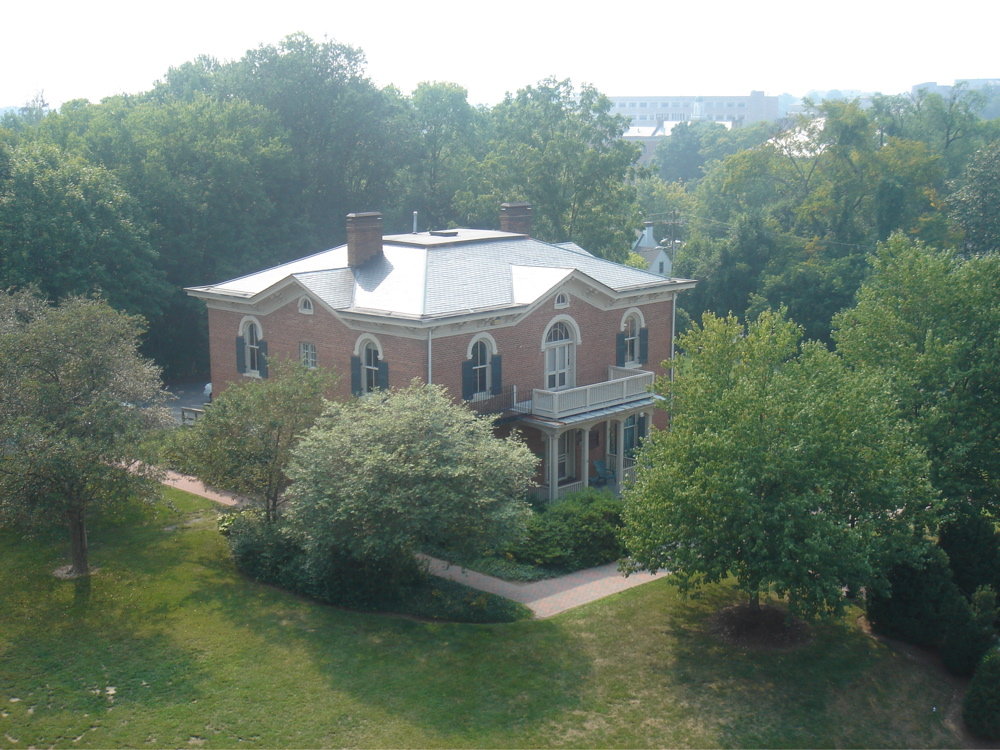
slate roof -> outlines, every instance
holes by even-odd
[[[420,233],[384,236],[383,253],[354,269],[347,266],[347,245],[341,246],[239,278],[186,290],[193,296],[204,298],[255,301],[292,277],[332,309],[418,318],[434,318],[485,310],[529,305],[576,271],[612,291],[621,292],[642,289],[661,290],[694,284],[688,280],[670,279],[598,258],[570,243],[555,245],[523,235],[490,230],[458,229],[443,233]]]

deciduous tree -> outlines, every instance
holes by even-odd
[[[220,487],[251,499],[262,507],[268,521],[276,520],[284,491],[290,482],[286,474],[292,451],[302,434],[312,426],[325,407],[324,394],[331,391],[336,381],[335,375],[328,369],[306,367],[295,362],[277,361],[270,366],[270,376],[266,379],[249,379],[230,386],[217,397],[204,414],[192,427],[179,431],[168,449],[173,463],[209,484]]]
[[[0,521],[48,525],[66,524],[70,538],[72,575],[88,574],[87,520],[96,510],[112,508],[122,503],[159,494],[154,471],[136,462],[143,431],[161,424],[170,416],[159,407],[164,397],[157,368],[137,353],[142,320],[117,312],[101,300],[71,297],[52,307],[30,292],[0,295],[0,452]]]
[[[992,253],[968,259],[895,235],[871,258],[872,274],[858,292],[856,305],[834,318],[837,348],[851,365],[886,376],[903,415],[913,425],[931,460],[933,482],[949,502],[1000,512],[1000,351],[1000,254]]]
[[[705,315],[702,325],[678,339],[684,353],[674,361],[675,380],[657,384],[671,411],[670,428],[652,434],[639,453],[637,481],[625,492],[624,539],[632,557],[632,569],[671,570],[670,580],[687,590],[732,576],[753,605],[768,591],[787,596],[794,612],[811,615],[839,609],[847,591],[882,583],[886,555],[905,555],[915,532],[920,533],[934,495],[927,479],[927,460],[910,441],[907,428],[896,419],[893,406],[877,380],[850,371],[837,356],[815,342],[801,344],[799,327],[776,313],[764,313],[745,329],[736,319]]]

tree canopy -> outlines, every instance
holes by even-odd
[[[767,591],[788,597],[793,611],[810,616],[839,609],[847,591],[883,584],[886,557],[904,557],[927,523],[935,495],[927,479],[927,461],[897,417],[885,388],[873,377],[849,370],[839,357],[816,342],[801,343],[801,330],[779,313],[765,312],[745,328],[735,319],[706,314],[702,324],[679,338],[674,381],[660,381],[656,389],[666,397],[672,415],[669,428],[650,435],[637,458],[637,481],[625,491],[624,536],[633,569],[670,570],[670,580],[685,590],[732,576],[753,605]]]
[[[0,295],[0,428],[0,522],[49,526],[65,524],[70,533],[72,574],[88,574],[87,518],[97,509],[109,510],[131,500],[158,495],[159,488],[153,471],[135,461],[140,458],[139,447],[144,431],[163,424],[170,416],[160,407],[164,396],[157,368],[138,354],[138,341],[142,326],[140,319],[115,311],[101,300],[70,296],[54,307],[32,292]]]
[[[1000,513],[1000,294],[1000,254],[992,253],[965,259],[953,251],[942,251],[896,234],[871,259],[872,273],[859,292],[856,305],[834,318],[837,349],[851,365],[887,377],[904,418],[913,425],[931,460],[933,483],[949,501]]]
[[[312,559],[328,559],[334,552],[386,567],[409,561],[425,542],[447,542],[462,548],[485,544],[499,545],[521,532],[528,509],[524,499],[535,471],[536,459],[517,438],[500,439],[493,435],[491,422],[452,402],[442,387],[415,383],[403,390],[378,392],[342,403],[331,402],[315,427],[308,431],[295,449],[288,473],[292,480],[285,517]]]
[[[313,425],[325,406],[324,394],[331,391],[337,378],[329,369],[309,368],[296,362],[278,361],[271,364],[268,379],[248,379],[228,387],[207,407],[203,416],[190,428],[178,431],[168,447],[172,462],[210,485],[221,487],[252,500],[262,507],[268,521],[276,520],[284,492],[291,483],[286,473],[293,449],[302,434]]]

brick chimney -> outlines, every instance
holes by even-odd
[[[361,266],[382,253],[382,216],[380,212],[365,212],[347,214],[348,267],[356,268]]]
[[[500,225],[501,231],[531,236],[532,210],[530,203],[524,202],[502,203],[500,214]]]

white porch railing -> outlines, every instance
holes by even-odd
[[[597,409],[614,406],[636,400],[646,395],[655,378],[653,372],[609,366],[608,371],[608,380],[595,384],[555,391],[539,389],[533,389],[530,414],[552,418],[560,418]]]

